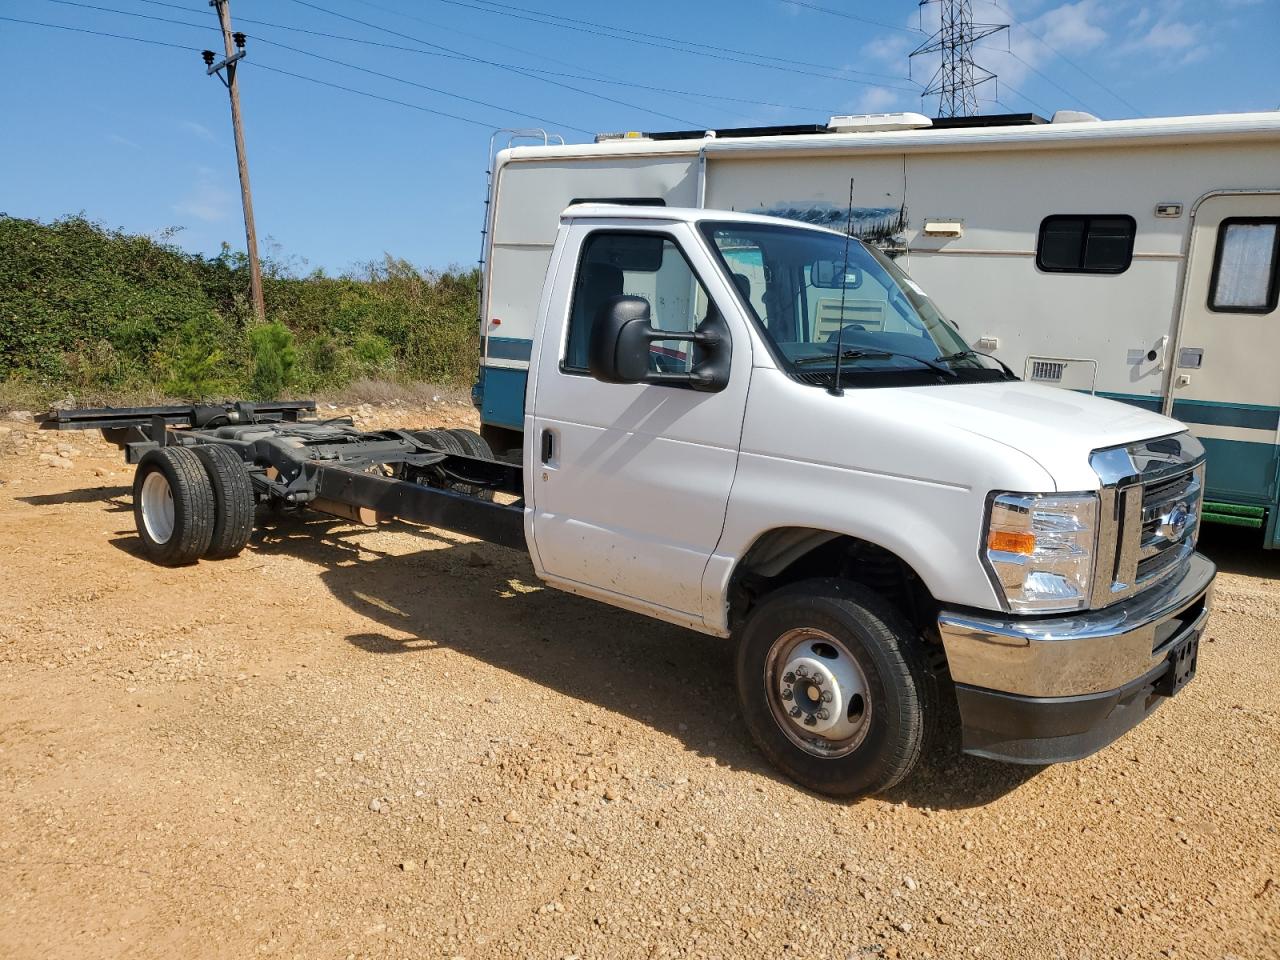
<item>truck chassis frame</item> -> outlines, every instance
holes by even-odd
[[[317,409],[314,400],[255,403],[234,401],[218,404],[55,410],[40,418],[40,428],[61,431],[95,429],[125,452],[126,463],[137,464],[148,451],[167,446],[221,445],[233,451],[243,463],[257,502],[285,509],[308,508],[353,521],[371,523],[394,518],[437,527],[512,548],[526,549],[523,515],[523,475],[521,466],[461,450],[478,450],[455,431],[394,429],[375,431],[358,430],[350,417],[303,418]],[[506,502],[494,502],[495,494],[507,495]]]

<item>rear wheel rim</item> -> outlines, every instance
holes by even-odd
[[[154,470],[147,475],[143,482],[141,493],[141,511],[144,527],[149,537],[157,544],[167,543],[173,535],[175,523],[175,510],[172,489],[168,480],[160,470]]]
[[[806,627],[787,631],[773,643],[766,659],[763,679],[771,712],[780,729],[792,743],[808,754],[822,758],[839,758],[856,750],[865,739],[871,722],[872,706],[866,675],[846,645],[826,631]]]

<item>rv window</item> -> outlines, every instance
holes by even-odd
[[[566,348],[561,371],[585,375],[591,329],[602,306],[614,295],[640,296],[650,303],[651,323],[656,329],[689,332],[707,317],[709,297],[676,243],[664,234],[649,232],[597,232],[590,235],[584,244],[570,311]],[[654,341],[650,348],[650,364],[654,372],[686,372],[692,365],[688,341]]]
[[[1136,229],[1136,221],[1128,215],[1056,215],[1045,218],[1041,225],[1037,250],[1037,266],[1041,271],[1051,272],[1119,274],[1128,269],[1131,261]]]
[[[1268,313],[1275,309],[1280,288],[1280,218],[1228,218],[1220,224],[1210,291],[1209,308],[1215,312]]]

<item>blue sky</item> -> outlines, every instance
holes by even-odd
[[[487,145],[495,126],[543,126],[576,141],[602,130],[650,130],[825,122],[829,114],[934,109],[907,77],[907,53],[921,41],[916,0],[653,0],[641,5],[555,0],[232,0],[233,18],[250,37],[241,86],[259,236],[297,264],[337,272],[388,252],[427,267],[474,263],[478,253]],[[0,60],[0,212],[44,219],[79,212],[109,225],[152,235],[177,226],[174,242],[209,255],[224,241],[243,249],[244,240],[226,93],[218,80],[206,77],[197,50],[222,48],[214,13],[204,0],[77,0],[93,7],[192,22],[193,27],[49,0],[0,0],[0,16],[134,36],[191,47],[186,51],[0,20],[5,57]],[[1280,107],[1280,0],[1077,0],[974,0],[975,20],[1012,23],[1011,29],[984,42],[977,60],[1001,76],[983,112],[1088,109],[1106,118],[1268,110]],[[424,110],[376,100],[271,71],[268,67],[402,101]],[[916,81],[927,81],[934,65],[922,58],[911,69]]]

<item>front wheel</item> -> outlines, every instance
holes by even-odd
[[[827,795],[853,797],[885,791],[908,776],[924,751],[937,708],[936,682],[917,634],[893,608],[871,590],[849,581],[822,579],[793,584],[764,599],[750,615],[739,639],[737,662],[738,691],[745,721],[756,744],[775,766],[802,785]]]

